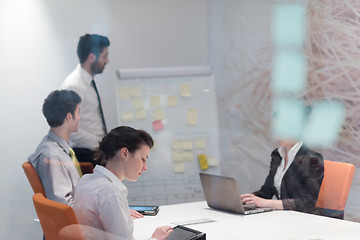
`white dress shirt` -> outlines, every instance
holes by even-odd
[[[120,237],[123,239],[133,239],[133,229],[134,227],[132,218],[131,218],[127,199],[128,191],[125,185],[110,171],[100,165],[96,165],[93,174],[87,174],[82,177],[75,189],[74,206],[74,210],[79,223],[85,225],[90,226]]]
[[[284,170],[285,160],[285,148],[283,147],[279,147],[278,150],[279,153],[282,158],[280,165],[279,165],[275,175],[274,178],[274,185],[277,190],[279,194],[280,199],[281,198],[280,193],[281,195],[281,184],[283,177],[288,169],[289,167],[292,163],[297,153],[303,144],[303,142],[297,142],[288,152],[288,160],[287,164]]]
[[[79,127],[77,132],[71,134],[70,143],[72,147],[85,148],[94,151],[98,145],[98,141],[104,136],[104,132],[102,120],[97,95],[92,85],[91,86],[92,77],[89,73],[82,68],[79,63],[76,68],[65,80],[62,84],[60,88],[63,89],[73,90],[80,96],[82,101],[80,105],[80,118]]]
[[[45,193],[47,198],[73,207],[73,201],[74,189],[80,178],[80,177],[69,155],[70,148],[67,142],[50,130],[47,136],[45,136],[33,154],[29,156],[28,160],[35,169],[41,180],[44,187]]]

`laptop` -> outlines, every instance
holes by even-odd
[[[244,205],[241,200],[241,195],[239,190],[237,181],[235,178],[213,175],[212,174],[200,173],[200,177],[203,189],[208,206],[212,208],[224,211],[246,215],[251,214],[272,211],[274,208],[258,208],[252,205]]]

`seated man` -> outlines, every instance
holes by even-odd
[[[42,109],[44,115],[50,127],[48,134],[43,139],[35,151],[28,159],[35,169],[43,184],[47,198],[52,200],[72,206],[73,202],[74,189],[82,174],[79,164],[73,152],[68,143],[71,133],[77,131],[80,117],[79,114],[79,106],[81,99],[78,94],[70,90],[57,90],[50,93],[44,102]]]

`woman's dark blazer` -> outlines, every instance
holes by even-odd
[[[320,188],[323,178],[324,168],[324,164],[322,155],[310,149],[303,145],[299,150],[290,166],[283,177],[281,185],[281,198],[274,185],[274,177],[282,159],[277,149],[274,150],[271,155],[271,159],[270,170],[264,184],[259,191],[254,192],[255,195],[266,199],[270,199],[275,195],[277,199],[281,199],[285,210],[294,210],[309,213],[320,214],[315,205],[316,205],[317,200]]]

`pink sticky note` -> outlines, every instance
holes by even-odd
[[[152,122],[152,126],[154,130],[154,131],[158,131],[163,129],[164,127],[164,126],[161,120],[157,120],[157,121]]]

